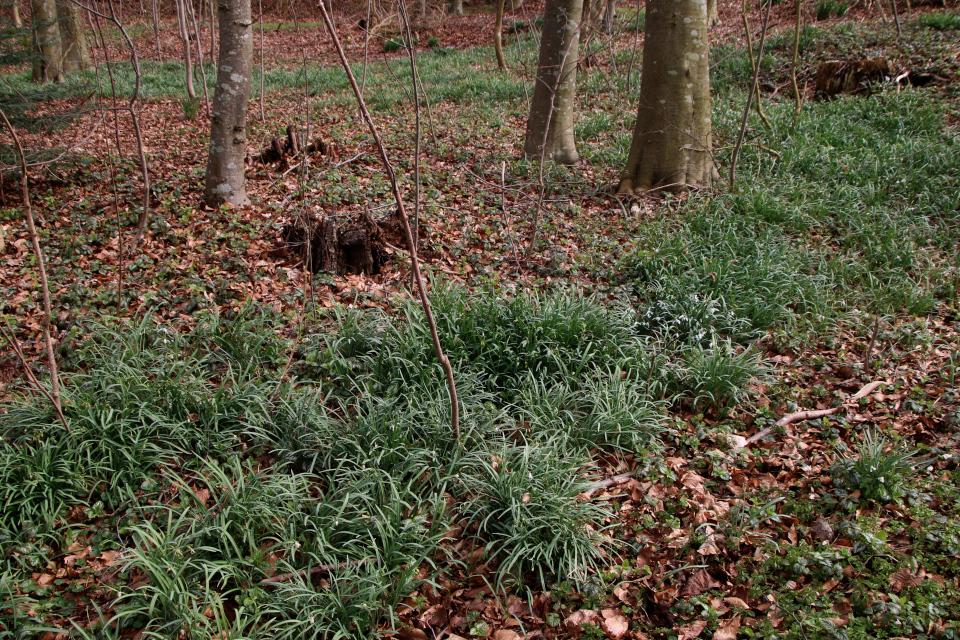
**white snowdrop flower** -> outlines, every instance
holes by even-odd
[[[880,483],[884,483],[885,482],[885,478],[881,476],[878,479]]]

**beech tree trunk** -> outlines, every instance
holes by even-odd
[[[191,0],[175,0],[175,6],[178,23],[178,32],[180,37],[184,52],[185,71],[186,87],[188,96],[191,100],[195,100],[197,96],[193,82],[193,73],[194,73],[191,49],[189,24],[188,22],[186,2]]]
[[[721,22],[718,15],[717,4],[717,0],[707,0],[707,12],[708,26],[711,27],[718,26]]]
[[[61,37],[62,61],[61,66],[63,73],[70,73],[90,68],[90,59],[83,19],[82,10],[78,5],[70,0],[56,0],[56,7],[59,24],[58,25]]]
[[[247,109],[251,86],[253,58],[251,2],[247,0],[219,0],[218,15],[220,43],[217,81],[214,95],[209,150],[204,197],[207,204],[214,207],[225,203],[240,206],[250,203],[245,191],[244,162],[246,154],[246,127]]]
[[[686,185],[706,186],[712,183],[715,172],[711,151],[711,119],[706,0],[648,0],[639,107],[629,156],[618,190],[620,194],[657,188],[677,190]]]
[[[450,10],[450,14],[460,16],[464,15],[463,6],[463,0],[451,0]]]
[[[604,28],[608,33],[612,32],[616,15],[616,0],[607,0],[604,15]]]
[[[564,164],[574,164],[578,159],[574,134],[576,78],[583,0],[547,0],[546,4],[538,70],[526,133],[524,153],[527,157],[549,160]]]
[[[19,11],[19,4],[18,0],[4,0],[0,5],[4,10],[4,13],[9,13],[9,17],[12,25],[17,28],[21,28],[23,26]]]
[[[57,9],[55,0],[31,0],[32,25],[35,50],[38,54],[38,59],[34,62],[32,77],[33,81],[42,83],[63,81],[61,65],[62,54],[60,33],[57,17]]]

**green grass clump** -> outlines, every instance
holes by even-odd
[[[435,299],[444,345],[456,362],[462,437],[455,442],[449,424],[449,399],[418,307],[410,302],[395,319],[346,313],[335,316],[332,331],[309,339],[292,364],[294,373],[325,376],[323,383],[279,381],[291,346],[274,335],[274,318],[251,308],[230,320],[209,313],[191,333],[172,332],[148,317],[136,324],[88,325],[93,337],[66,349],[63,401],[69,431],[62,429],[46,405],[24,397],[0,417],[0,486],[6,507],[0,517],[0,574],[18,581],[47,565],[67,539],[94,534],[87,544],[122,551],[122,575],[146,579],[118,581],[109,624],[118,631],[141,629],[164,636],[190,629],[193,633],[288,638],[374,635],[422,578],[421,567],[437,566],[442,533],[462,524],[475,547],[484,546],[497,584],[583,579],[600,561],[602,506],[575,500],[591,483],[591,451],[595,446],[650,452],[658,450],[662,408],[647,399],[642,342],[630,333],[631,312],[572,295],[502,297],[445,287]],[[2,606],[28,626],[43,623],[20,615],[28,601],[8,594]],[[310,568],[321,566],[331,591],[318,591],[312,586]],[[274,575],[287,575],[281,583],[263,582]]]
[[[831,473],[839,485],[851,491],[859,490],[862,500],[875,500],[881,503],[899,502],[905,495],[909,478],[924,461],[916,458],[918,450],[905,447],[902,442],[889,444],[886,437],[875,431],[866,431],[856,453],[842,456],[831,468]]]
[[[922,14],[912,22],[913,26],[927,27],[941,31],[956,30],[960,30],[960,13],[941,11],[926,13]]]
[[[848,4],[844,2],[836,0],[818,0],[815,9],[817,20],[826,20],[832,17],[841,17],[845,15],[849,8]]]

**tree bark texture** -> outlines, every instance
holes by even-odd
[[[4,0],[0,5],[4,9],[3,14],[9,13],[9,18],[12,25],[17,28],[21,28],[23,26],[19,11],[19,0]]]
[[[497,9],[494,27],[494,38],[495,52],[498,63],[498,68],[502,70],[507,68],[507,65],[503,49],[502,36],[505,0],[496,0]]]
[[[712,156],[709,68],[709,53],[706,0],[648,0],[638,115],[626,168],[622,173],[618,192],[622,194],[656,188],[676,190],[686,185],[705,186],[711,184],[715,171]]]
[[[460,16],[464,15],[463,4],[463,0],[451,0],[450,10],[450,14]]]
[[[576,78],[583,0],[548,0],[546,5],[537,76],[527,125],[524,153],[529,158],[542,158],[564,164],[574,164],[578,159],[574,134]]]
[[[58,25],[61,37],[62,59],[61,67],[64,73],[70,73],[90,68],[90,59],[82,11],[78,5],[70,0],[56,0],[56,8],[59,21]]]
[[[213,103],[210,143],[204,197],[208,206],[217,206],[224,203],[241,206],[250,204],[245,190],[244,163],[246,152],[246,128],[247,108],[251,87],[253,51],[251,5],[250,0],[221,0],[218,4],[218,17],[220,36],[218,74]]]
[[[32,78],[34,82],[45,83],[63,80],[63,74],[60,66],[62,55],[60,32],[57,17],[57,9],[55,0],[31,0],[32,25],[35,50],[38,54],[38,58],[34,64]]]
[[[711,27],[717,26],[721,24],[718,13],[717,4],[717,0],[707,0],[707,14],[708,26]]]

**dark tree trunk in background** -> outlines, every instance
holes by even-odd
[[[247,109],[251,86],[253,58],[251,0],[220,0],[218,14],[220,36],[218,70],[211,122],[210,149],[208,159],[204,197],[207,204],[214,207],[224,203],[241,206],[250,204],[245,189],[244,162],[246,154],[246,127]]]
[[[527,157],[544,159],[566,164],[574,164],[578,159],[574,135],[576,75],[583,0],[547,0],[546,4],[538,70],[526,133],[524,153]]]
[[[56,6],[61,39],[62,69],[65,74],[86,69],[91,66],[85,30],[84,29],[85,23],[82,9],[75,3],[70,0],[56,0]]]
[[[619,194],[656,188],[679,189],[686,185],[706,186],[711,184],[715,173],[711,150],[711,119],[706,0],[648,0],[647,8],[639,109],[627,166],[621,176]]]
[[[33,81],[42,83],[63,81],[63,73],[61,67],[62,54],[60,33],[57,16],[57,8],[55,0],[31,0],[31,7],[34,48],[38,55],[38,59],[34,62],[32,77]]]

